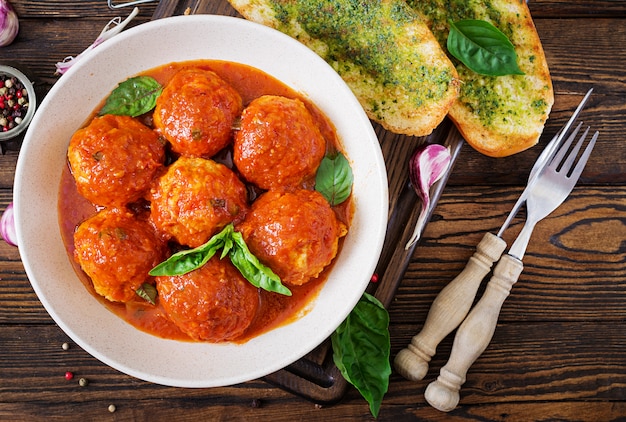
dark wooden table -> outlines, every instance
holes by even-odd
[[[464,146],[423,239],[412,256],[405,275],[389,308],[393,356],[420,330],[434,296],[461,270],[486,230],[496,233],[523,187],[533,161],[592,85],[595,90],[582,119],[601,133],[599,142],[577,187],[563,206],[537,226],[525,258],[525,270],[505,303],[493,341],[469,371],[458,408],[447,415],[433,409],[424,401],[424,389],[446,362],[452,343],[452,334],[442,342],[424,381],[411,383],[394,373],[380,412],[379,420],[484,420],[497,421],[566,420],[606,421],[626,420],[626,54],[626,1],[577,2],[562,0],[534,0],[529,4],[551,68],[555,92],[555,105],[539,146],[516,156],[500,159],[487,158]],[[0,241],[0,420],[252,420],[371,420],[366,402],[350,387],[338,404],[321,406],[261,380],[223,388],[205,389],[170,388],[138,380],[107,367],[73,344],[47,314],[31,288],[20,261],[19,250]],[[0,49],[0,62],[18,61],[32,70],[44,92],[56,82],[54,63],[84,50],[113,16],[126,16],[131,9],[109,10],[106,1],[11,0],[20,18],[20,34],[12,45]],[[0,210],[10,204],[18,151],[8,151],[0,157]],[[132,26],[151,19],[157,8],[167,7],[166,0],[161,5],[150,3],[140,7],[141,13]],[[394,147],[389,135],[377,128],[386,158]],[[524,220],[522,212],[504,236],[510,243]],[[237,15],[225,1],[213,1],[216,13]],[[388,162],[390,178],[400,170],[400,163]],[[72,382],[63,378],[66,370],[76,374]],[[90,383],[80,388],[77,380],[84,376]],[[107,411],[110,404],[117,406],[114,414]],[[62,348],[64,342],[70,343],[69,351]]]

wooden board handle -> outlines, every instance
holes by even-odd
[[[477,246],[477,250],[469,260],[464,270],[441,291],[433,302],[422,330],[412,338],[411,343],[404,349],[399,352],[394,361],[394,365],[398,373],[410,380],[417,381],[423,379],[428,370],[428,363],[434,354],[439,343],[463,321],[470,309],[482,280],[489,272],[494,262],[498,260],[506,247],[506,241],[488,232]]]
[[[517,280],[523,269],[523,265],[521,261],[509,255],[504,255],[494,269],[494,274],[487,285],[484,294],[459,328],[455,336],[449,360],[441,370],[438,379],[429,384],[425,392],[425,398],[430,405],[441,411],[447,412],[453,410],[459,402],[459,393],[461,385],[465,382],[468,369],[487,347],[491,340],[496,327],[502,305],[508,296],[513,285]]]

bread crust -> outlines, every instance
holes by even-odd
[[[478,151],[488,156],[497,157],[509,156],[530,148],[538,142],[554,101],[553,89],[549,70],[542,46],[525,0],[492,0],[478,1],[434,0],[428,2],[409,0],[409,4],[427,24],[442,45],[444,45],[449,31],[449,20],[456,21],[463,19],[482,19],[490,22],[508,36],[515,48],[518,58],[518,65],[525,74],[494,77],[478,75],[459,63],[456,65],[461,83],[460,95],[448,114],[467,142]]]
[[[228,0],[247,19],[278,29],[297,39],[312,49],[333,66],[354,92],[370,118],[394,133],[418,136],[428,135],[448,115],[468,143],[480,153],[494,157],[504,157],[526,150],[538,142],[554,102],[553,88],[546,58],[529,10],[524,0],[406,0],[389,0],[361,2],[358,9],[349,10],[350,2],[343,0],[326,1],[322,3],[314,0]],[[476,74],[445,53],[450,20],[457,21],[462,19],[479,19],[489,21],[509,37],[518,55],[518,65],[525,74],[493,77]],[[387,44],[385,54],[396,59],[393,77],[381,80],[381,69],[366,60],[371,56],[372,41],[384,34],[381,28],[394,28]],[[318,7],[328,31],[316,31],[305,18],[313,14]],[[334,41],[347,35],[351,35],[345,50],[338,49]],[[437,99],[418,98],[414,93],[438,91]],[[431,82],[438,78],[445,80],[445,89]],[[409,80],[408,75],[418,75],[425,68],[424,77]],[[347,13],[353,18],[347,21],[342,15]]]
[[[342,76],[357,98],[370,118],[392,132],[416,136],[429,135],[445,117],[458,96],[459,88],[459,78],[455,68],[429,29],[403,0],[369,1],[366,8],[362,2],[355,8],[353,2],[338,0],[320,2],[315,0],[229,0],[232,6],[247,19],[279,30],[297,39],[321,56]]]

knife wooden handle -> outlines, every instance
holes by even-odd
[[[429,384],[425,392],[425,398],[430,405],[441,411],[447,412],[453,410],[459,402],[459,393],[461,385],[465,382],[468,369],[487,347],[491,340],[496,327],[502,305],[508,296],[513,285],[517,280],[523,269],[523,262],[509,255],[504,255],[494,269],[494,274],[487,285],[484,294],[461,325],[456,333],[449,360],[441,370],[437,379]]]
[[[412,338],[411,343],[404,349],[399,352],[394,361],[394,365],[398,373],[409,380],[417,381],[423,379],[428,370],[428,363],[434,354],[439,343],[462,322],[470,309],[482,280],[489,272],[494,262],[498,260],[506,247],[506,241],[488,232],[477,246],[477,250],[469,260],[464,270],[441,291],[433,302],[422,330]]]

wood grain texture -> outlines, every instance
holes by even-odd
[[[461,271],[485,232],[497,232],[521,191],[535,159],[591,85],[595,91],[581,118],[602,134],[576,189],[557,211],[537,225],[524,260],[524,271],[503,305],[493,340],[468,371],[458,408],[445,415],[426,404],[423,392],[448,359],[454,332],[442,341],[423,381],[411,382],[394,373],[378,420],[489,421],[568,420],[599,421],[623,420],[626,413],[626,154],[626,51],[618,46],[626,45],[626,1],[579,2],[562,0],[529,2],[553,77],[556,103],[538,147],[508,158],[491,160],[464,146],[418,247],[411,257],[404,277],[389,306],[392,358],[407,345],[425,321],[430,304],[442,288]],[[126,420],[130,421],[263,420],[372,420],[366,403],[352,387],[337,405],[319,406],[261,380],[215,389],[178,389],[140,381],[107,367],[73,344],[66,352],[60,346],[69,339],[53,322],[31,289],[16,249],[0,241],[0,420]],[[109,11],[105,0],[85,1],[11,0],[20,17],[21,30],[16,42],[0,50],[0,61],[16,60],[30,67],[45,90],[55,83],[54,63],[87,47],[111,18],[129,13],[128,9]],[[0,210],[12,200],[12,187],[18,152],[10,151],[0,157]],[[420,140],[404,139],[375,127],[386,157],[406,157]],[[407,163],[398,158],[398,162],[387,162],[393,199],[407,186],[399,181]],[[149,20],[158,7],[172,6],[166,0],[144,7],[133,25]],[[524,221],[523,210],[503,236],[510,245]],[[225,1],[202,2],[227,15],[234,12]],[[88,387],[78,387],[77,379],[83,376],[90,381]],[[76,374],[73,381],[64,380],[65,370]],[[118,406],[114,414],[108,412],[109,403]]]

